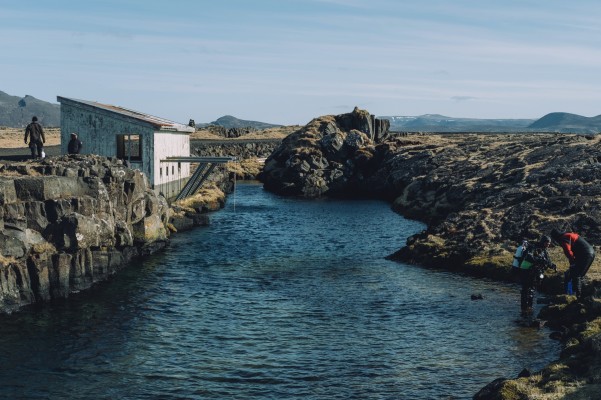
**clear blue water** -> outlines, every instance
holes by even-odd
[[[469,398],[484,385],[498,377],[515,377],[523,367],[538,369],[557,356],[558,344],[548,339],[548,331],[518,327],[518,287],[386,261],[384,257],[401,247],[409,235],[424,228],[393,213],[387,203],[372,201],[305,200],[282,198],[266,192],[258,184],[241,184],[224,209],[212,215],[212,226],[175,235],[169,249],[129,267],[107,282],[65,301],[0,318],[0,398],[47,399],[424,399]],[[481,292],[485,300],[471,301],[470,295]]]

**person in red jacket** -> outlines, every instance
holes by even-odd
[[[573,232],[561,232],[556,229],[552,229],[550,236],[556,244],[561,246],[570,265],[565,277],[566,286],[571,279],[577,298],[581,299],[582,279],[588,271],[595,257],[595,249],[585,239],[578,234]]]

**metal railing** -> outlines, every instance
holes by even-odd
[[[199,163],[199,164],[195,171],[186,184],[182,189],[175,199],[177,201],[195,194],[206,180],[217,165],[235,161],[235,157],[224,156],[226,157],[168,157],[160,162],[182,162]]]

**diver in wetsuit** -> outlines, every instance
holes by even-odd
[[[520,264],[519,270],[519,274],[521,285],[521,312],[523,316],[527,316],[531,314],[533,310],[533,305],[536,287],[542,277],[543,271],[548,268],[556,270],[556,266],[551,260],[547,250],[551,243],[551,238],[548,236],[544,236],[534,245],[530,245],[524,250],[523,259]]]

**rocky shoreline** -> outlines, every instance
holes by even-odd
[[[385,126],[366,111],[355,109],[352,113],[317,118],[282,141],[234,144],[200,141],[193,146],[195,154],[213,153],[267,157],[263,171],[244,169],[235,173],[239,179],[258,176],[267,189],[281,194],[313,198],[323,196],[380,198],[389,201],[398,213],[427,223],[427,229],[409,238],[390,259],[496,279],[511,280],[511,263],[516,244],[525,238],[535,240],[553,227],[575,229],[598,248],[600,244],[601,202],[601,142],[598,136],[555,134],[418,134],[391,136]],[[29,304],[65,297],[111,276],[131,259],[164,248],[172,232],[208,223],[205,211],[223,206],[224,194],[232,188],[227,175],[216,178],[215,187],[221,196],[204,195],[185,204],[170,207],[153,193],[142,175],[125,167],[119,160],[90,156],[57,156],[38,162],[0,164],[0,199],[2,255],[0,259],[0,312],[10,312]],[[476,394],[475,399],[555,398],[595,398],[601,390],[601,376],[596,372],[601,365],[601,302],[600,258],[592,267],[582,303],[560,293],[562,272],[567,266],[559,249],[552,249],[552,257],[561,270],[545,279],[543,290],[551,294],[552,303],[543,309],[540,316],[565,346],[557,361],[544,369],[515,379],[499,378]]]
[[[352,113],[317,118],[298,131],[288,136],[267,160],[260,177],[266,189],[282,194],[312,198],[324,196],[354,197],[361,196],[387,199],[399,214],[428,223],[427,229],[409,238],[406,244],[389,258],[419,265],[456,271],[489,278],[510,280],[513,251],[522,239],[536,240],[553,228],[574,230],[581,233],[597,248],[601,245],[601,136],[558,134],[415,134],[390,138],[374,135],[372,119],[367,111],[356,109]],[[559,360],[542,371],[516,379],[500,378],[476,395],[476,399],[559,398],[584,398],[592,392],[601,394],[601,375],[596,372],[601,363],[601,290],[599,257],[591,269],[583,302],[577,303],[574,296],[561,295],[561,277],[568,264],[560,250],[555,247],[550,254],[560,270],[546,279],[542,289],[553,295],[551,304],[543,309],[540,316],[555,331],[553,335],[565,345]]]
[[[107,279],[134,258],[150,254],[166,247],[170,233],[209,223],[205,211],[222,207],[225,200],[224,191],[231,189],[228,176],[218,176],[212,184],[216,193],[212,200],[190,199],[188,204],[169,205],[165,199],[152,190],[147,179],[141,172],[129,168],[120,160],[91,155],[52,156],[39,161],[0,163],[0,312],[9,313],[29,305],[67,297],[71,294],[87,289],[96,283]]]

